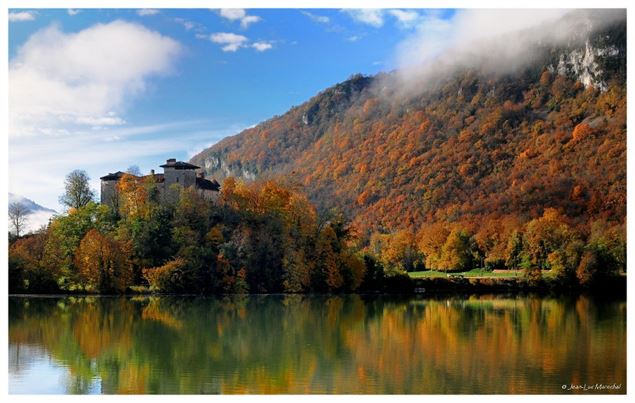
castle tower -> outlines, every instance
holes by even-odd
[[[164,170],[165,185],[168,189],[172,184],[178,184],[184,187],[194,186],[196,183],[196,169],[201,168],[195,165],[180,161],[177,161],[173,158],[167,160],[165,164],[159,166],[165,169]]]
[[[117,186],[118,182],[125,173],[120,171],[114,173],[109,173],[108,175],[101,177],[101,190],[100,195],[101,203],[109,206],[113,208],[118,205],[118,195]]]

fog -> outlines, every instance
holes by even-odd
[[[544,55],[545,51],[554,46],[573,46],[583,44],[590,33],[617,21],[626,19],[626,11],[622,9],[566,10],[562,9],[534,9],[530,10],[516,9],[480,9],[458,11],[452,18],[444,20],[432,14],[426,17],[418,27],[416,33],[401,43],[396,54],[396,64],[398,69],[396,77],[400,92],[407,93],[427,88],[433,83],[450,75],[458,70],[475,68],[483,73],[498,74],[511,73],[527,66]]]

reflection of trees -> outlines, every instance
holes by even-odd
[[[625,382],[625,302],[596,302],[584,297],[569,300],[542,298],[496,298],[492,297],[413,300],[381,297],[288,295],[284,296],[238,296],[222,298],[191,298],[171,297],[31,299],[10,298],[10,348],[22,345],[46,349],[53,358],[69,368],[67,390],[71,393],[86,393],[96,378],[101,378],[102,393],[504,393],[556,393],[562,383]],[[22,368],[17,361],[11,368]]]

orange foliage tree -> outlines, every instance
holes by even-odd
[[[91,229],[83,238],[75,255],[75,265],[88,288],[101,292],[124,292],[128,286],[132,285],[132,266],[129,259],[129,251],[125,244],[123,244],[101,233],[95,229]]]

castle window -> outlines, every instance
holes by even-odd
[[[179,178],[177,176],[176,180],[177,184],[179,182]]]

